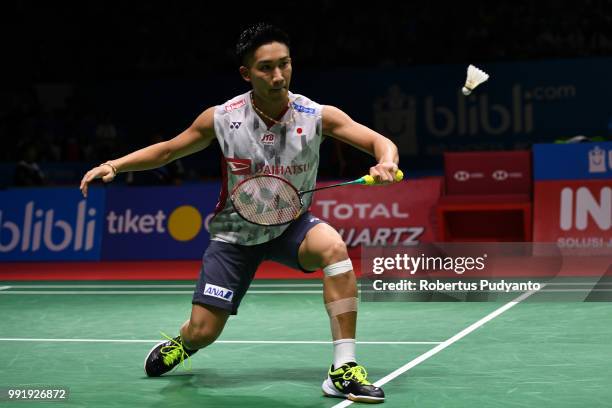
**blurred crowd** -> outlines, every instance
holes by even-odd
[[[431,64],[612,56],[612,0],[584,0],[572,2],[518,0],[513,2],[399,2],[383,0],[358,6],[327,0],[305,2],[261,3],[254,9],[230,2],[216,9],[206,2],[168,4],[149,1],[115,3],[95,2],[56,4],[25,0],[4,6],[0,35],[9,40],[3,48],[5,79],[0,85],[0,162],[36,163],[41,162],[99,162],[161,138],[159,129],[143,129],[140,133],[126,132],[122,123],[107,112],[102,112],[75,98],[67,100],[65,106],[50,109],[41,103],[33,87],[40,83],[91,81],[113,79],[198,78],[208,73],[235,70],[233,47],[240,30],[249,23],[264,20],[280,25],[290,33],[293,43],[292,52],[301,69],[335,69],[343,67],[384,67]],[[45,180],[35,175],[36,169],[30,168],[34,180]],[[333,145],[327,154],[334,156],[337,148]],[[336,161],[347,163],[341,156]]]
[[[129,2],[42,3],[31,0],[23,0],[6,6],[0,32],[4,38],[19,38],[6,44],[4,54],[14,57],[6,67],[16,75],[33,80],[152,77],[169,76],[199,76],[203,73],[234,67],[233,46],[240,31],[249,23],[262,19],[277,24],[289,32],[294,43],[293,52],[302,68],[397,65],[578,57],[612,55],[612,0],[582,0],[570,2],[518,0],[511,2],[472,1],[451,3],[434,0],[404,2],[381,0],[355,6],[329,0],[314,0],[307,2],[260,3],[246,8],[235,2],[219,4],[214,8],[207,2],[170,4],[149,1]]]

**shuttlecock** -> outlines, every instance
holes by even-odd
[[[467,70],[467,76],[465,84],[462,91],[465,96],[470,95],[473,90],[479,85],[484,82],[488,80],[489,75],[485,72],[470,64]]]

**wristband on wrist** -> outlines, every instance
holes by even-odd
[[[113,173],[113,177],[115,177],[117,174],[118,173],[117,169],[114,165],[109,162],[105,162],[105,163],[100,164],[100,166],[106,165],[110,167]]]

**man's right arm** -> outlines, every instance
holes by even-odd
[[[192,124],[189,128],[170,140],[154,144],[133,152],[117,159],[111,160],[102,165],[95,167],[85,174],[81,182],[80,189],[85,197],[87,194],[88,184],[96,178],[101,178],[105,182],[111,182],[117,173],[134,171],[154,169],[180,158],[197,152],[207,147],[215,139],[214,126],[214,114],[215,108],[211,107],[203,112]]]

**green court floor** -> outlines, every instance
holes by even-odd
[[[237,316],[232,317],[218,342],[193,356],[191,369],[180,368],[160,378],[151,379],[144,376],[143,361],[149,349],[159,340],[161,331],[173,336],[190,312],[192,282],[0,282],[0,388],[50,386],[69,388],[67,401],[51,403],[29,401],[9,402],[0,400],[0,406],[31,407],[342,407],[350,404],[321,396],[320,385],[331,361],[332,345],[318,281],[255,281]],[[367,368],[371,382],[385,379],[386,407],[612,407],[612,303],[544,302],[499,303],[361,302],[359,316],[357,358]]]

